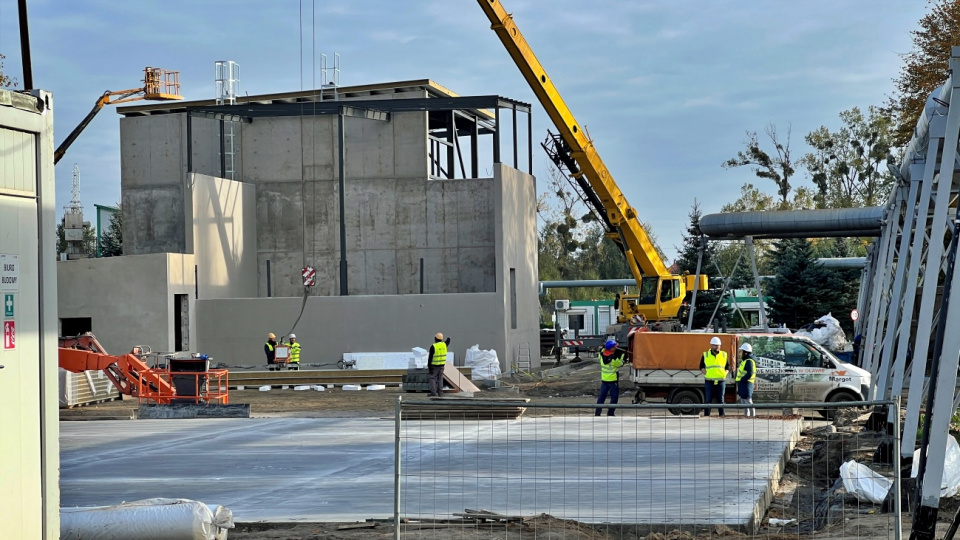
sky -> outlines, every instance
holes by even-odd
[[[757,179],[749,168],[723,169],[720,164],[744,148],[748,130],[761,132],[772,122],[782,134],[790,127],[792,155],[798,157],[807,151],[802,137],[823,124],[832,130],[840,128],[839,113],[849,108],[883,104],[902,63],[900,55],[911,50],[910,33],[928,8],[924,0],[630,0],[539,0],[503,0],[580,125],[585,126],[618,185],[669,258],[674,259],[695,200],[706,215],[737,199],[742,185],[749,182],[774,195],[774,183]],[[462,95],[496,94],[533,104],[533,138],[539,143],[553,126],[493,31],[478,4],[469,0],[259,0],[141,0],[124,2],[92,0],[28,0],[34,86],[54,92],[55,145],[75,127],[104,91],[141,87],[142,68],[151,66],[180,71],[181,93],[188,101],[215,97],[214,61],[235,60],[240,66],[240,93],[250,95],[305,90],[320,82],[319,55],[341,54],[343,86],[429,78]],[[73,165],[79,165],[81,193],[87,219],[94,220],[93,204],[112,205],[120,200],[119,114],[106,107],[71,147],[56,169],[58,215],[70,200]],[[0,54],[6,55],[3,72],[22,81],[17,0],[0,0]],[[534,169],[540,192],[546,186],[552,164],[535,144]],[[812,185],[803,171],[795,184]]]

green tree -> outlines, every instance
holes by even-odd
[[[123,241],[122,226],[123,228],[122,209],[119,203],[117,206],[118,210],[112,213],[109,220],[109,228],[101,234],[101,241],[100,256],[105,257],[120,256],[124,253],[122,247]]]
[[[0,54],[0,88],[16,88],[18,84],[16,79],[6,75],[3,71],[3,62],[6,57],[2,54]]]
[[[877,108],[870,106],[865,116],[858,107],[841,112],[839,116],[844,125],[835,133],[823,126],[808,134],[804,140],[815,150],[803,156],[799,162],[809,171],[818,190],[817,195],[818,206],[825,208],[846,208],[878,205],[885,201],[894,183],[893,177],[887,169],[887,159],[891,149],[891,120]]]
[[[777,192],[780,198],[778,209],[788,209],[792,187],[790,181],[795,172],[790,151],[790,140],[791,130],[788,125],[785,142],[780,141],[775,124],[770,123],[764,130],[773,147],[773,152],[769,153],[760,148],[757,132],[747,132],[746,150],[738,152],[737,156],[721,164],[726,169],[752,165],[754,173],[757,177],[773,181],[777,187]]]
[[[856,275],[858,270],[840,270],[824,268],[816,264],[813,246],[806,239],[784,239],[776,242],[771,254],[777,272],[769,288],[769,297],[767,301],[773,323],[784,324],[794,329],[810,323],[828,313],[838,314],[846,312],[856,306],[858,286]],[[846,331],[852,331],[852,323],[844,317],[837,317]]]
[[[725,318],[730,321],[731,310],[724,304],[720,303],[722,286],[722,279],[718,279],[715,268],[716,245],[708,242],[700,234],[699,223],[702,213],[699,204],[695,201],[688,216],[689,222],[685,231],[682,235],[682,247],[678,248],[679,254],[675,266],[678,273],[696,274],[698,258],[701,264],[701,275],[711,276],[709,291],[697,291],[693,322],[693,328],[702,328],[708,326],[711,322],[711,316],[716,308],[716,319]],[[700,259],[701,245],[703,245],[703,255]],[[690,292],[688,301],[693,300]]]
[[[930,93],[943,84],[949,75],[949,59],[951,55],[951,46],[960,45],[960,0],[927,1],[932,10],[919,21],[919,29],[912,31],[913,49],[902,56],[903,62],[900,73],[893,81],[895,85],[895,93],[887,99],[886,110],[893,118],[895,124],[891,141],[894,146],[905,147],[912,136],[916,123]]]

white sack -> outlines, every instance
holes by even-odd
[[[480,350],[479,345],[475,345],[467,350],[464,366],[472,369],[471,376],[471,380],[494,380],[499,378],[501,374],[500,364],[495,350]]]
[[[843,351],[848,349],[848,345],[845,334],[840,325],[839,321],[832,316],[829,312],[828,314],[816,320],[815,324],[823,324],[824,326],[819,328],[815,328],[811,331],[799,330],[795,333],[809,338],[831,351]]]
[[[347,391],[359,391],[363,388],[359,385],[353,384],[346,384],[342,386],[342,390]]]
[[[203,503],[185,499],[154,498],[104,507],[60,508],[61,525],[60,540],[215,540],[226,537],[223,530],[234,526],[231,511],[219,506],[214,512]]]
[[[941,482],[941,498],[951,498],[960,494],[960,446],[953,436],[948,435],[947,439],[942,481]],[[911,473],[911,477],[916,478],[918,471],[920,458],[919,449],[915,451]]]
[[[265,391],[269,391],[271,390],[271,386],[269,385],[264,385],[259,387],[259,391],[263,392]]]
[[[385,390],[385,385],[381,384],[372,384],[365,387],[365,390],[370,391],[376,391]]]
[[[852,460],[841,465],[840,474],[846,491],[856,496],[859,500],[871,502],[877,504],[882,504],[893,484],[893,480],[885,477],[858,462]]]

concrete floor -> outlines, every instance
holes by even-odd
[[[542,513],[589,522],[746,525],[752,520],[771,478],[798,436],[798,421],[774,420],[567,416],[563,417],[526,417],[513,421],[406,421],[403,432],[402,515],[410,517],[448,517],[469,507],[516,515]],[[151,497],[181,497],[229,507],[238,521],[352,521],[393,516],[394,426],[393,419],[259,419],[140,420],[61,423],[61,495],[63,507],[107,505]]]

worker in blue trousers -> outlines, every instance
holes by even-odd
[[[598,356],[601,368],[601,386],[597,404],[603,404],[609,395],[611,405],[617,404],[619,397],[618,370],[624,365],[626,358],[626,354],[623,350],[617,351],[617,341],[610,339],[605,342],[604,349]],[[615,416],[615,408],[608,408],[608,416]],[[595,414],[596,417],[601,415],[602,408],[597,408]]]

